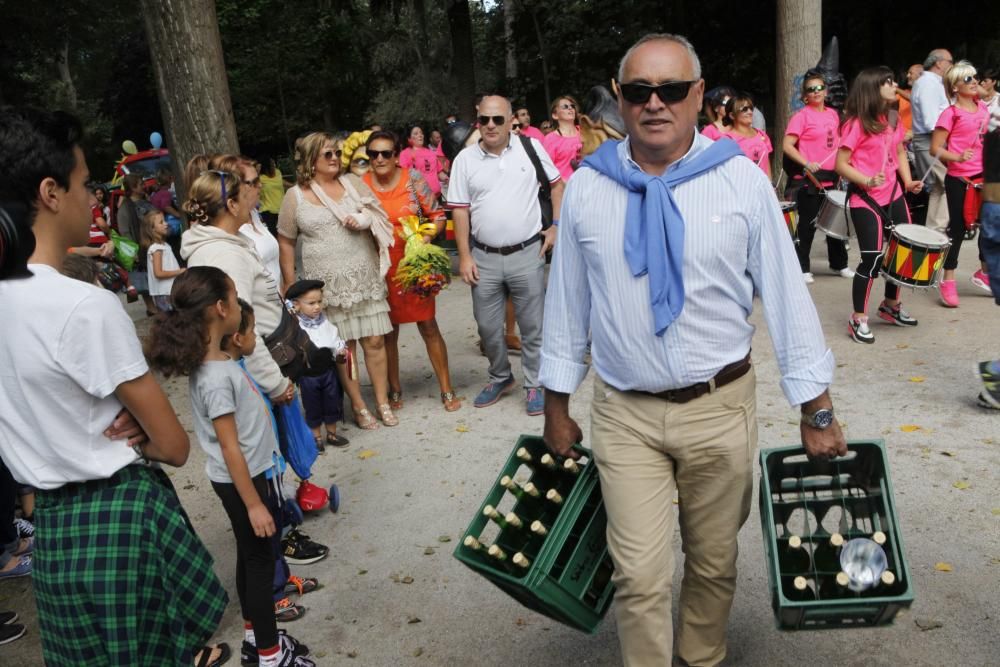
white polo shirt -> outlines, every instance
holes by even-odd
[[[149,372],[133,323],[112,292],[62,275],[50,266],[31,264],[31,278],[0,281],[0,455],[16,480],[40,489],[55,489],[69,482],[106,478],[139,459],[125,439],[111,440],[102,434],[123,407],[114,394],[116,386]]]
[[[521,142],[517,137],[510,135],[508,145],[499,156],[485,150],[477,143],[462,150],[453,162],[447,194],[449,208],[470,208],[472,237],[483,244],[495,247],[511,246],[526,241],[541,231],[541,209],[538,200],[539,186],[535,169]],[[546,151],[536,139],[529,139],[551,184],[560,179],[559,172]]]

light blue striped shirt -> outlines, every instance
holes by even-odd
[[[592,364],[602,380],[619,389],[658,392],[708,381],[726,365],[744,357],[749,352],[755,327],[748,322],[755,294],[760,296],[782,376],[781,386],[790,404],[798,405],[819,396],[833,380],[834,357],[825,344],[815,307],[804,283],[790,236],[767,176],[746,157],[735,157],[707,174],[676,186],[672,192],[685,221],[684,263],[685,304],[681,314],[660,338],[655,335],[646,276],[632,277],[623,250],[627,190],[592,169],[580,168],[568,183],[562,203],[557,243],[551,268],[545,306],[540,383],[548,389],[572,394],[585,378],[589,368],[584,362],[589,331],[592,337]],[[667,169],[672,169],[713,143],[698,133],[688,154]],[[618,146],[619,158],[633,164],[627,139]]]

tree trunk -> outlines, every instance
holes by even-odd
[[[462,120],[472,123],[475,112],[475,99],[476,89],[472,35],[472,23],[468,0],[449,0],[447,12],[452,48],[452,64],[455,81],[455,99],[458,106],[457,113]]]
[[[181,173],[188,160],[198,153],[239,153],[239,146],[222,51],[214,0],[140,0],[157,86],[167,143],[173,159],[175,173]],[[182,178],[177,178],[178,191],[187,190]]]
[[[516,45],[514,36],[515,4],[515,0],[505,0],[503,6],[505,53],[505,76],[509,90],[512,85],[517,85],[518,77],[516,53]]]
[[[75,112],[78,105],[77,95],[74,83],[69,68],[69,48],[68,39],[64,39],[59,52],[57,63],[57,67],[60,79],[63,84],[66,94],[69,108]]]
[[[549,74],[547,58],[545,52],[545,43],[536,12],[533,7],[531,11],[533,24],[535,29],[542,69],[543,81],[546,109],[546,119],[550,119],[548,115],[548,106],[553,100],[551,95]]]
[[[777,44],[775,117],[773,121],[775,152],[775,166],[780,166],[782,154],[781,146],[784,130],[791,115],[791,102],[800,95],[799,77],[818,63],[822,48],[822,0],[777,0]]]

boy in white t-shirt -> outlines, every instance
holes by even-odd
[[[313,433],[317,448],[322,453],[328,445],[343,447],[349,444],[349,440],[336,434],[337,423],[343,419],[343,392],[336,367],[328,367],[321,372],[311,376],[308,371],[299,379],[306,422]],[[318,280],[301,280],[289,287],[285,296],[298,316],[300,324],[316,347],[329,351],[341,365],[346,362],[347,348],[346,342],[340,338],[337,327],[328,320],[323,312],[323,300],[322,289],[325,283]],[[326,425],[326,439],[322,438],[321,428]]]

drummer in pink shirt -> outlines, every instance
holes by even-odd
[[[918,193],[922,188],[922,181],[913,181],[903,146],[905,128],[901,122],[893,128],[888,119],[888,111],[896,96],[896,84],[888,67],[873,67],[861,71],[852,84],[845,106],[845,121],[841,130],[841,141],[836,160],[836,172],[850,182],[848,206],[862,257],[852,284],[853,313],[849,320],[849,331],[853,340],[860,343],[874,343],[874,337],[868,324],[867,309],[870,292],[875,279],[879,274],[879,263],[892,225],[911,222],[903,192]],[[886,280],[885,297],[877,310],[880,318],[898,326],[916,326],[918,322],[901,308],[898,285]]]
[[[520,106],[515,109],[515,122],[520,125],[519,133],[530,138],[536,139],[539,143],[543,142],[545,136],[539,129],[532,126],[530,113],[526,106]]]
[[[579,107],[575,99],[569,96],[561,96],[554,101],[550,108],[551,116],[556,125],[556,130],[545,135],[542,141],[542,145],[548,153],[559,172],[562,180],[566,183],[574,172],[582,151],[582,141],[577,123],[577,111]]]
[[[810,252],[816,229],[815,222],[825,198],[824,190],[832,187],[837,178],[835,165],[840,135],[840,118],[835,110],[825,106],[827,87],[823,75],[810,71],[803,80],[801,94],[806,105],[790,118],[783,141],[783,151],[787,161],[794,164],[796,168],[786,167],[790,177],[788,191],[793,192],[798,206],[799,221],[797,231],[798,241],[796,249],[805,282],[812,283],[814,279],[810,269]],[[846,278],[853,278],[855,272],[847,267],[848,257],[842,240],[825,236],[830,269]],[[806,171],[822,186],[818,188],[814,181],[806,178]]]
[[[962,60],[955,64],[944,77],[949,96],[954,96],[955,102],[940,114],[931,138],[930,154],[948,166],[944,184],[949,214],[948,234],[951,244],[944,266],[943,278],[939,285],[940,299],[947,307],[958,307],[959,301],[955,279],[955,271],[965,232],[964,211],[968,182],[983,177],[983,139],[990,117],[988,108],[978,97],[979,88],[976,69],[967,61]],[[991,291],[983,255],[980,249],[981,268],[971,277],[972,284],[988,293]]]
[[[409,147],[400,152],[399,161],[400,166],[405,169],[411,168],[415,169],[421,173],[435,197],[440,196],[441,186],[437,175],[440,170],[438,158],[435,152],[424,145],[424,134],[422,128],[418,126],[413,126],[409,133],[408,139]]]
[[[752,127],[754,104],[752,98],[745,93],[733,96],[726,104],[723,123],[730,129],[722,135],[734,140],[745,154],[770,178],[771,174],[769,156],[774,150],[767,134]]]

